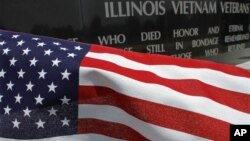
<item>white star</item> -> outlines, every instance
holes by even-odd
[[[3,114],[8,114],[9,116],[11,109],[11,107],[10,109],[8,104],[6,108],[4,108],[5,113]]]
[[[42,101],[45,99],[41,97],[39,93],[38,97],[35,97],[36,103],[36,105],[39,104],[43,105]]]
[[[0,79],[1,77],[4,78],[6,72],[2,69],[0,72]]]
[[[30,84],[26,84],[27,88],[26,92],[27,91],[31,91],[32,93],[32,89],[34,85],[31,83],[31,81],[28,83]]]
[[[49,111],[49,116],[53,116],[52,115],[56,116],[56,112],[59,110],[55,110],[52,106],[51,110],[47,110]]]
[[[84,48],[82,48],[79,46],[75,46],[75,50],[79,50],[79,51],[83,49]]]
[[[24,111],[23,109],[24,114],[24,118],[26,116],[30,117],[30,114],[31,110],[29,110],[28,106]]]
[[[56,60],[52,60],[52,64],[53,62],[52,67],[54,66],[57,66],[58,67],[60,62],[62,61],[58,60],[58,58],[54,59]]]
[[[61,99],[60,99],[62,102],[62,106],[64,104],[69,105],[69,103],[70,99],[69,99],[65,96]]]
[[[15,96],[16,101],[15,102],[15,103],[19,103],[20,105],[22,97],[18,94],[19,95]]]
[[[30,61],[30,66],[36,66],[36,63],[39,61],[35,59],[35,56],[32,60],[28,60]]]
[[[11,81],[7,84],[8,89],[7,87],[7,90],[11,90],[11,92],[14,85]]]
[[[17,72],[19,76],[17,77],[20,78],[24,78],[25,71],[24,73],[22,69],[18,72]]]
[[[32,40],[33,40],[37,41],[41,39],[37,38],[32,38]]]
[[[0,104],[2,101],[3,95],[0,95]]]
[[[59,46],[62,44],[58,42],[53,42],[54,45]]]
[[[38,43],[37,47],[42,47],[46,45],[44,42],[40,42],[42,43]]]
[[[63,75],[62,80],[66,79],[69,80],[69,75],[72,74],[68,72],[66,68],[65,72],[60,73]]]
[[[40,121],[34,123],[37,124],[37,129],[41,128],[45,128],[44,127],[45,122],[40,119],[38,120]]]
[[[49,48],[48,50],[43,51],[45,52],[44,57],[46,55],[50,56],[50,55],[53,51],[52,52]]]
[[[28,55],[31,50],[28,49],[30,48],[25,48],[27,49],[23,50],[23,54],[21,55]]]
[[[62,47],[60,47],[60,50],[67,51],[69,49]]]
[[[51,91],[55,93],[56,92],[55,89],[56,88],[59,86],[55,85],[54,84],[52,81],[51,85],[48,85],[49,89],[49,92],[51,92]]]
[[[73,57],[78,56],[76,54],[72,53],[68,53],[68,55],[67,57],[75,58]]]
[[[45,75],[48,73],[43,71],[45,70],[43,69],[42,68],[41,72],[38,72],[39,76],[39,80],[41,78],[45,79]]]
[[[5,41],[1,41],[3,42],[0,42],[0,45],[2,46],[7,43]]]
[[[12,39],[17,39],[20,35],[14,35],[13,34]]]
[[[22,40],[18,42],[17,41],[17,46],[21,46],[26,42]]]
[[[69,126],[69,124],[70,120],[68,120],[65,116],[64,120],[61,120],[62,124],[62,126]]]
[[[13,128],[19,128],[19,124],[22,122],[18,122],[16,118],[15,121],[12,121],[13,125]]]
[[[11,50],[8,48],[4,49],[3,50],[2,56],[3,55],[8,55],[8,52]]]
[[[10,66],[15,66],[15,63],[18,61],[13,57],[10,61],[9,59],[10,63]]]

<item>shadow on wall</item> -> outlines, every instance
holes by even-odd
[[[60,27],[52,28],[48,26],[44,25],[36,25],[31,29],[31,33],[34,34],[40,35],[49,36],[65,39],[67,39],[69,37],[73,37],[75,35],[75,31],[73,29],[71,25]]]

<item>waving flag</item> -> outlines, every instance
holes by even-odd
[[[158,55],[153,55],[129,52],[107,47],[73,42],[51,38],[0,30],[0,141],[34,140],[39,141],[92,141],[145,140],[164,141],[168,140],[175,141],[190,141],[213,140],[224,141],[229,140],[229,124],[250,124],[250,72],[233,66],[189,59],[182,59]]]

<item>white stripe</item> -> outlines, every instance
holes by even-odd
[[[164,86],[157,84],[152,84],[146,83],[129,78],[115,73],[100,69],[83,67],[80,67],[80,71],[79,78],[80,76],[79,84],[83,86],[101,86],[105,87],[110,88],[120,93],[128,96],[153,102],[174,107],[194,112],[225,121],[230,123],[237,124],[250,124],[250,114],[248,114],[218,103],[210,99],[203,97],[186,95],[174,90]]]
[[[113,106],[95,105],[81,104],[83,105],[79,105],[79,109],[78,116],[80,119],[89,118],[97,119],[106,121],[119,123],[127,126],[130,127],[150,140],[157,141],[164,141],[168,140],[175,141],[173,140],[182,141],[195,141],[208,140],[206,139],[189,134],[182,132],[170,129],[165,128],[151,124],[147,123],[136,118],[128,114],[124,111],[118,108]]]
[[[1,138],[0,136],[0,141],[122,141],[124,140],[117,139],[102,135],[94,134],[80,134],[78,135],[73,135],[65,136],[55,137],[39,139],[25,139],[27,140],[21,139],[13,139]]]
[[[218,71],[210,69],[204,68],[192,68],[182,67],[174,65],[148,65],[136,62],[128,59],[121,56],[107,53],[97,53],[89,52],[86,56],[90,58],[93,58],[106,61],[111,62],[123,67],[135,70],[142,70],[151,72],[161,77],[171,79],[196,79],[213,86],[229,90],[243,93],[248,94],[250,94],[250,78],[236,76],[228,74]],[[241,84],[239,85],[234,85],[236,84]]]
[[[244,69],[250,70],[250,61],[246,62],[245,62],[241,64],[236,65],[239,67],[240,67]]]

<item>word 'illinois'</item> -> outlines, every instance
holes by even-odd
[[[152,1],[148,0],[146,1],[128,1],[124,2],[120,1],[114,2],[106,2],[104,3],[105,9],[105,14],[106,18],[124,17],[139,16],[146,16],[159,15],[163,15],[166,13],[165,2],[166,1]]]

